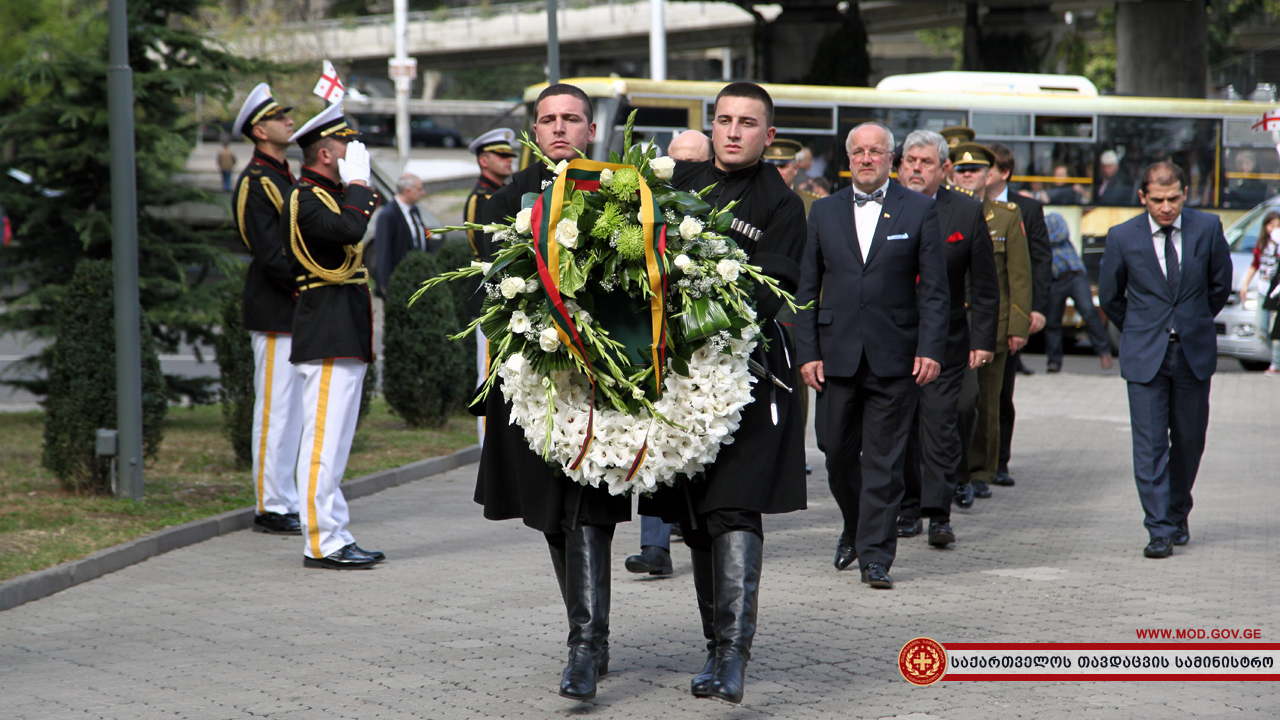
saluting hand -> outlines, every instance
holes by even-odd
[[[338,160],[338,167],[340,176],[344,184],[363,183],[367,185],[370,175],[370,155],[364,144],[358,141],[353,141],[347,144],[345,157]]]

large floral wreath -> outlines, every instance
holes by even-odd
[[[541,193],[526,193],[519,213],[507,223],[443,228],[493,233],[497,251],[492,263],[478,263],[428,280],[412,299],[439,282],[483,275],[485,299],[481,315],[456,340],[481,327],[490,344],[491,370],[476,402],[488,395],[497,378],[531,449],[582,485],[606,486],[612,494],[651,490],[702,471],[733,438],[754,383],[751,355],[761,337],[753,301],[753,282],[765,285],[795,309],[794,300],[758,269],[725,233],[733,223],[732,206],[714,208],[701,198],[707,194],[678,191],[669,185],[675,162],[631,143],[632,116],[625,129],[625,154],[611,153],[611,162],[549,161],[527,137],[523,141],[556,175]]]

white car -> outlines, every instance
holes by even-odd
[[[1280,210],[1280,194],[1269,199],[1251,210],[1224,231],[1230,248],[1233,267],[1232,291],[1225,306],[1215,319],[1219,355],[1237,358],[1245,370],[1264,371],[1270,364],[1270,350],[1265,340],[1270,328],[1257,328],[1258,291],[1251,290],[1242,304],[1238,291],[1253,260],[1253,250],[1261,228],[1263,217],[1271,210]]]

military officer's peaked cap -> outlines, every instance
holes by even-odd
[[[330,105],[310,120],[292,135],[290,140],[297,143],[304,148],[308,147],[325,138],[331,138],[353,139],[361,134],[352,128],[343,114],[341,103]]]
[[[942,129],[939,134],[947,141],[949,147],[954,148],[961,143],[974,142],[976,135],[975,131],[971,128],[963,126],[953,126]]]
[[[270,87],[265,83],[259,83],[249,94],[241,108],[232,128],[232,134],[242,134],[252,139],[252,127],[262,121],[291,110],[293,106],[282,106],[272,97]]]
[[[507,157],[512,157],[516,154],[512,147],[515,140],[515,134],[513,130],[506,128],[498,128],[485,133],[477,138],[469,145],[468,150],[477,156],[485,152],[490,152]]]
[[[967,165],[991,166],[994,162],[994,155],[989,149],[982,145],[974,142],[963,142],[951,149],[950,156],[952,162],[957,168]]]
[[[797,153],[804,147],[798,142],[793,140],[783,139],[775,139],[772,144],[765,148],[762,158],[770,164],[781,165],[785,165],[792,162],[796,159]]]

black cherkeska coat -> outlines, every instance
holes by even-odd
[[[287,212],[284,201],[295,181],[287,163],[282,163],[255,148],[252,159],[239,176],[232,202],[233,221],[242,240],[252,256],[242,295],[244,328],[250,331],[292,333],[295,282],[288,258],[284,255],[280,229],[282,212]]]
[[[511,407],[495,383],[484,404],[486,428],[474,500],[484,506],[484,517],[491,520],[522,518],[525,525],[545,533],[562,533],[566,524],[609,524],[630,520],[630,497],[609,495],[607,489],[583,486],[570,479],[530,449],[522,428],[511,423]],[[541,193],[543,182],[552,180],[552,174],[539,162],[514,174],[512,181],[490,197],[483,209],[482,224],[504,223],[520,211],[522,196],[527,193]],[[479,251],[485,260],[491,260],[496,251],[490,234],[480,236]]]
[[[756,293],[758,320],[767,339],[768,350],[758,349],[754,357],[767,356],[768,368],[793,390],[789,393],[761,378],[753,385],[753,401],[742,410],[741,423],[730,444],[722,446],[714,464],[707,467],[704,478],[661,489],[640,499],[639,513],[661,517],[668,522],[687,521],[690,509],[697,515],[727,508],[772,514],[806,509],[804,441],[805,422],[795,346],[775,317],[785,303],[761,286]],[[671,184],[681,190],[699,191],[715,183],[715,188],[704,198],[717,208],[737,199],[740,203],[731,211],[740,224],[729,235],[748,254],[750,263],[760,267],[790,294],[796,291],[807,234],[803,201],[785,183],[774,166],[763,163],[728,174],[716,168],[713,160],[699,163],[678,162]],[[772,407],[776,402],[777,424],[773,422]]]
[[[370,188],[357,185],[345,187],[304,166],[301,176],[285,198],[284,212],[286,219],[293,203],[297,204],[296,224],[301,236],[301,245],[321,268],[333,270],[341,266],[346,258],[345,248],[361,244],[370,217],[381,198]],[[325,359],[358,358],[367,363],[374,361],[372,335],[372,306],[367,284],[334,284],[300,290],[294,315],[291,362],[296,363]],[[281,237],[285,252],[300,287],[314,283],[315,279],[295,255],[291,243],[292,221],[281,222]]]

